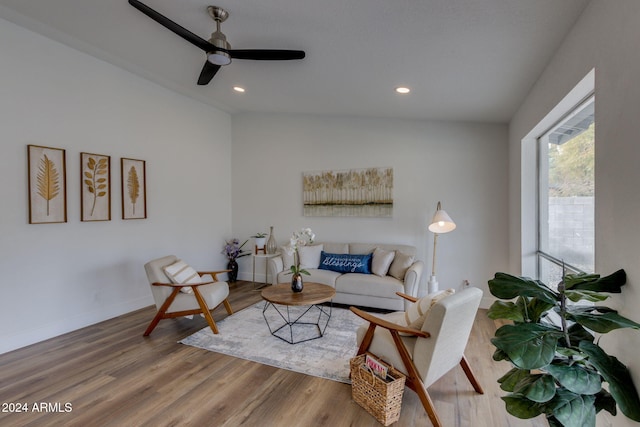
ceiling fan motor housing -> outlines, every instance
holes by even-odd
[[[208,61],[216,65],[228,65],[231,61],[231,57],[228,52],[231,48],[231,46],[228,42],[224,33],[221,32],[221,23],[225,21],[228,18],[229,14],[226,10],[216,6],[208,6],[207,10],[209,14],[214,20],[216,23],[216,31],[212,33],[209,42],[214,46],[223,50],[218,50],[207,52],[207,57]]]

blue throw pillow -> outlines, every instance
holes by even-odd
[[[319,269],[329,270],[344,273],[356,273],[371,274],[371,270],[372,254],[363,255],[349,254],[333,254],[322,251],[321,254]]]

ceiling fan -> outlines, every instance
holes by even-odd
[[[208,13],[216,23],[216,29],[209,40],[205,40],[144,4],[137,0],[127,0],[131,5],[152,19],[207,53],[207,59],[198,79],[197,85],[207,85],[219,70],[221,66],[228,65],[232,59],[263,60],[294,60],[305,58],[305,51],[293,50],[253,49],[232,49],[221,29],[221,23],[228,19],[229,13],[220,7],[214,6],[207,6]]]

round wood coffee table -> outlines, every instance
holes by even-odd
[[[263,311],[263,316],[272,335],[290,344],[295,344],[323,337],[331,316],[332,306],[331,301],[335,294],[335,289],[330,286],[312,282],[305,282],[303,291],[298,293],[292,292],[290,284],[278,284],[264,288],[261,293],[262,297],[266,302]],[[329,301],[329,306],[320,305]]]

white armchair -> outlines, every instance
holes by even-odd
[[[158,312],[145,331],[144,336],[148,336],[162,319],[198,314],[202,314],[215,335],[219,332],[210,312],[223,303],[228,314],[234,314],[227,298],[229,294],[228,284],[217,280],[217,274],[227,272],[229,270],[197,272],[193,269],[192,274],[184,275],[185,268],[176,274],[172,273],[170,268],[180,261],[176,256],[170,255],[147,262],[144,267],[149,281]]]
[[[399,312],[376,316],[353,307],[350,310],[370,323],[360,327],[357,332],[358,354],[369,352],[379,357],[406,375],[406,385],[417,393],[433,425],[437,427],[442,426],[426,387],[428,387],[456,366],[460,364],[476,392],[483,394],[483,390],[474,375],[465,357],[464,352],[482,296],[482,291],[476,288],[471,288],[440,299],[430,308],[420,329],[406,325],[404,312]],[[407,298],[415,302],[416,298]]]

